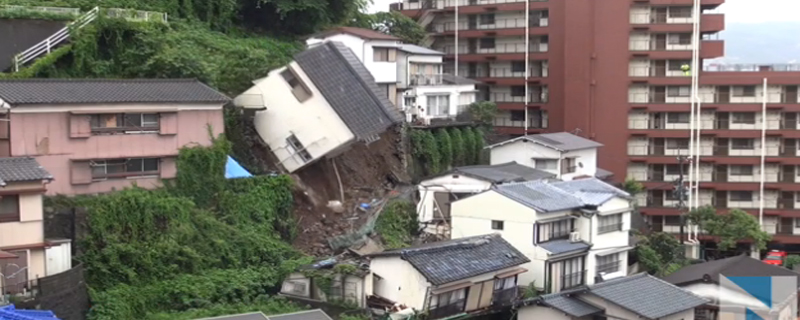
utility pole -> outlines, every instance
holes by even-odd
[[[680,155],[679,154],[678,158],[679,172],[679,176],[673,191],[678,200],[678,205],[680,212],[680,241],[682,245],[684,242],[684,230],[686,222],[685,221],[685,212],[686,206],[685,202],[687,193],[686,186],[684,182],[684,166],[688,161],[686,156]]]

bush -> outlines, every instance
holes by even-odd
[[[400,200],[393,200],[386,205],[380,215],[376,223],[375,231],[381,236],[385,248],[390,249],[402,248],[410,245],[414,237],[418,234],[419,226],[415,205],[411,202]]]
[[[463,136],[462,131],[458,128],[450,128],[450,134],[452,139],[453,153],[453,166],[456,167],[465,165],[466,155],[465,145]]]
[[[439,148],[439,152],[441,156],[441,170],[445,170],[453,166],[453,148],[452,141],[450,135],[446,129],[441,129],[437,131],[436,136],[435,137]]]

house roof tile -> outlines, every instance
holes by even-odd
[[[4,186],[11,182],[41,181],[53,179],[53,176],[42,167],[34,158],[28,157],[10,157],[8,158],[0,158],[0,186]]]
[[[431,243],[419,246],[388,251],[372,255],[373,257],[384,256],[399,256],[411,264],[416,269],[430,282],[434,285],[441,285],[491,272],[498,271],[530,262],[528,258],[497,234],[484,235]]]
[[[791,270],[782,267],[770,265],[746,255],[738,256],[691,265],[684,267],[662,279],[667,282],[677,285],[681,285],[703,281],[706,276],[715,283],[719,283],[720,275],[729,277],[746,276],[794,276],[799,278],[798,282],[800,285],[800,274]]]
[[[583,317],[602,312],[604,310],[578,299],[569,297],[561,293],[560,293],[546,295],[541,297],[541,302],[542,304],[563,312],[574,317]]]
[[[412,44],[400,44],[399,49],[404,52],[419,55],[435,55],[442,56],[446,54],[443,52],[424,47]]]
[[[311,36],[310,38],[325,38],[333,35],[340,34],[347,34],[355,36],[363,39],[376,40],[381,40],[400,41],[400,39],[394,36],[368,29],[352,27],[337,27],[316,34]]]
[[[610,280],[593,285],[588,288],[588,292],[648,319],[656,319],[694,308],[706,304],[706,300],[690,292],[675,286],[645,273]]]
[[[327,101],[358,140],[370,142],[376,140],[379,134],[383,132],[394,124],[402,121],[399,111],[379,88],[371,74],[350,49],[340,42],[328,41],[320,45],[315,46],[295,55],[295,61],[308,76]]]
[[[523,136],[504,141],[487,147],[485,148],[492,148],[518,141],[522,141],[533,142],[563,152],[602,147],[604,144],[566,132],[561,132],[557,133],[549,133]]]
[[[480,165],[457,167],[449,171],[446,175],[458,173],[494,183],[521,182],[543,179],[554,178],[554,174],[519,164],[515,162],[492,165]]]
[[[70,104],[125,103],[227,103],[230,98],[195,79],[18,79],[14,80],[0,80],[0,99],[11,105],[36,104]]]

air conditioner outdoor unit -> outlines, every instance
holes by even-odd
[[[569,236],[570,242],[577,242],[581,241],[579,232],[571,232]]]

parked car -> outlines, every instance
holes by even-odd
[[[768,264],[779,266],[782,266],[788,254],[784,251],[775,250],[771,250],[767,255],[763,261],[764,262]]]

